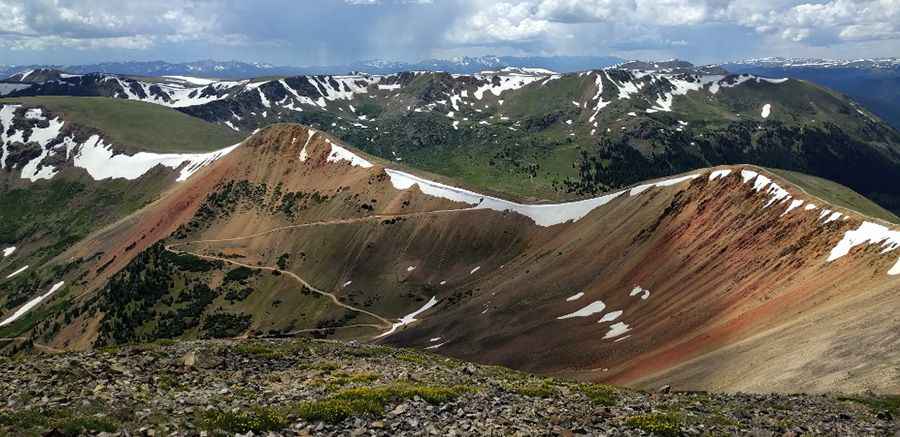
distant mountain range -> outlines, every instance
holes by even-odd
[[[839,60],[802,58],[764,58],[726,63],[720,67],[735,73],[745,73],[776,77],[788,77],[810,81],[844,93],[873,111],[894,127],[900,129],[900,63],[900,58],[859,59],[846,61]]]
[[[796,58],[769,57],[763,58],[743,60],[724,64],[725,65],[743,65],[760,67],[761,66],[772,68],[845,68],[868,69],[900,69],[900,58],[894,57],[847,60],[812,58]]]
[[[620,63],[625,60],[619,58],[606,56],[566,56],[534,57],[483,56],[479,57],[461,57],[450,59],[430,59],[412,63],[377,60],[362,61],[340,65],[295,67],[291,66],[279,66],[263,63],[250,63],[234,61],[217,61],[209,60],[181,63],[173,63],[162,61],[115,62],[83,65],[54,65],[0,66],[0,76],[9,76],[24,71],[40,69],[56,69],[75,74],[83,74],[97,72],[113,74],[140,76],[159,76],[174,75],[210,77],[228,79],[267,76],[313,75],[322,74],[347,74],[351,72],[363,72],[371,74],[389,74],[407,71],[429,70],[460,74],[469,74],[487,70],[509,67],[532,67],[543,68],[561,72],[569,72],[601,68]]]

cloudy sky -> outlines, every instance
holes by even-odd
[[[640,59],[680,58],[702,63],[766,56],[806,56],[848,58],[900,55],[900,0],[392,0],[0,0],[0,64],[56,63],[65,64],[131,60],[188,61],[202,59],[255,61],[286,65],[327,65],[367,59],[413,61],[433,57],[446,58],[465,55],[611,55]]]

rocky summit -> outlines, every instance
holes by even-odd
[[[653,391],[637,391],[600,384],[580,383],[522,373],[498,366],[481,366],[420,351],[337,341],[302,339],[223,340],[162,342],[114,347],[87,352],[35,354],[5,360],[0,368],[0,435],[194,435],[465,436],[502,435],[738,435],[769,436],[832,435],[894,435],[898,429],[898,398],[869,395],[802,395],[684,392],[665,386]]]

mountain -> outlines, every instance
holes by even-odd
[[[658,64],[654,70],[634,69],[642,65],[632,63],[631,69],[617,68],[565,74],[534,68],[508,68],[471,75],[428,72],[414,72],[389,75],[297,76],[273,79],[205,82],[190,78],[137,79],[103,74],[68,75],[8,91],[8,96],[68,94],[105,96],[145,101],[178,108],[182,112],[247,134],[275,122],[298,122],[326,130],[374,155],[464,180],[481,189],[528,199],[575,199],[654,178],[714,165],[748,163],[806,173],[839,182],[869,197],[893,213],[867,212],[893,221],[900,210],[900,188],[882,182],[900,178],[900,134],[852,99],[805,81],[748,75],[732,75],[707,67]]]
[[[806,80],[828,87],[846,94],[862,104],[896,128],[900,129],[900,90],[900,58],[862,59],[848,61],[804,58],[798,59],[774,58],[741,61],[722,65],[722,67],[735,72],[789,77]]]
[[[0,99],[0,246],[4,249],[0,267],[4,271],[2,287],[7,308],[18,306],[35,287],[33,272],[94,231],[119,220],[159,198],[176,180],[185,178],[227,151],[216,151],[241,141],[230,129],[207,123],[162,106],[124,100],[93,98],[42,97],[19,99],[14,103]]]
[[[197,62],[173,63],[162,61],[145,61],[115,62],[79,65],[39,65],[17,66],[0,66],[0,75],[9,76],[29,71],[46,69],[63,70],[72,74],[102,73],[137,76],[156,76],[179,75],[224,78],[241,78],[261,76],[302,74],[307,71],[296,67],[278,66],[262,63],[249,63],[234,61],[219,61],[206,60]]]
[[[0,78],[34,70],[49,69],[62,70],[74,74],[103,73],[130,76],[193,76],[228,79],[237,79],[270,76],[317,75],[328,74],[347,74],[353,72],[363,72],[371,74],[391,74],[406,71],[442,71],[450,73],[469,74],[491,69],[501,69],[507,67],[534,67],[563,72],[579,71],[605,67],[622,62],[619,58],[604,56],[554,56],[544,57],[483,56],[479,57],[461,57],[450,59],[429,59],[413,63],[378,60],[359,61],[345,64],[301,67],[279,66],[262,63],[249,63],[233,61],[202,61],[182,63],[173,63],[161,61],[104,63],[83,65],[61,65],[0,66]]]
[[[573,202],[529,204],[479,192],[471,185],[366,154],[326,133],[295,124],[276,124],[260,131],[169,189],[159,200],[77,242],[48,263],[31,270],[28,287],[14,279],[15,291],[6,295],[0,336],[10,339],[6,348],[19,348],[25,340],[55,348],[78,349],[161,339],[307,335],[420,348],[454,357],[541,373],[644,387],[674,379],[680,388],[755,391],[897,390],[898,347],[883,347],[897,329],[900,233],[897,226],[838,205],[867,202],[857,194],[833,183],[749,165],[718,166],[645,182]],[[11,271],[22,264],[15,251],[0,264],[0,272]]]

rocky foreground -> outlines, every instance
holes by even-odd
[[[543,378],[492,366],[479,366],[423,352],[365,345],[296,339],[289,340],[217,341],[159,343],[66,354],[23,354],[0,361],[0,435],[216,435],[220,434],[393,436],[398,435],[779,435],[896,435],[899,398],[872,396],[682,393],[665,390],[653,393]]]

